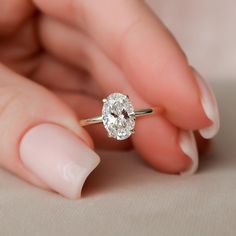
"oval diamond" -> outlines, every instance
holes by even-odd
[[[135,114],[134,109],[131,102],[128,97],[129,96],[119,93],[113,93],[108,96],[104,101],[102,112],[103,123],[108,133],[109,137],[112,137],[118,140],[122,140],[126,139],[134,132],[135,122]]]

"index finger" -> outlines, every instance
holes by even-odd
[[[219,127],[219,122],[217,108],[214,98],[207,87],[203,89],[189,65],[187,60],[184,54],[172,36],[160,21],[142,1],[133,0],[127,1],[122,0],[118,1],[104,0],[99,1],[99,5],[94,0],[80,1],[59,0],[58,2],[42,0],[35,0],[36,4],[44,11],[48,14],[61,18],[85,30],[100,46],[112,60],[116,62],[122,70],[132,86],[139,94],[143,98],[151,105],[162,105],[166,110],[166,117],[174,124],[179,127],[186,129],[199,129],[211,125],[210,134],[204,135],[210,138],[215,135]]]

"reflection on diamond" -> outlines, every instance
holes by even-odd
[[[126,139],[133,133],[135,124],[135,116],[134,109],[129,99],[126,95],[119,93],[114,93],[110,95],[104,100],[104,103],[102,111],[103,123],[107,131],[109,136],[114,138],[118,140],[122,140]]]

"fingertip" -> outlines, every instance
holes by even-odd
[[[179,173],[183,176],[188,176],[193,174],[197,171],[198,167],[198,159],[199,159],[197,147],[196,143],[195,138],[192,131],[188,131],[182,130],[180,131],[179,132],[179,144],[182,151],[186,156],[188,158],[189,158],[190,163],[187,165],[186,164],[186,168],[182,171]]]
[[[100,159],[97,154],[93,151],[77,136],[66,128],[53,124],[40,124],[30,129],[23,137],[20,143],[20,159],[25,167],[39,178],[55,191],[68,198],[75,199],[80,197],[83,185],[88,176],[96,167],[99,163]]]
[[[148,163],[154,168],[162,172],[172,174],[178,174],[185,171],[187,169],[192,165],[192,160],[186,151],[188,146],[186,145],[190,143],[185,140],[184,152],[181,148],[180,139],[180,133],[179,129],[175,127],[163,117],[150,117],[136,122],[136,132],[133,138],[133,142],[136,149],[143,159]]]
[[[208,121],[208,124],[200,128],[199,131],[203,138],[208,139],[210,139],[214,137],[218,132],[220,128],[220,119],[218,106],[216,98],[212,89],[205,79],[201,76],[194,68],[193,71],[200,93],[200,99],[203,110],[205,115],[210,123]]]

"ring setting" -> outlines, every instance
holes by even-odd
[[[132,103],[127,95],[120,93],[112,93],[103,100],[102,115],[91,118],[80,120],[80,125],[85,126],[94,124],[103,123],[104,126],[107,132],[109,137],[119,140],[124,140],[130,137],[135,131],[135,122],[137,117],[149,115],[154,114],[160,112],[161,108],[147,108],[138,110],[134,110]]]

